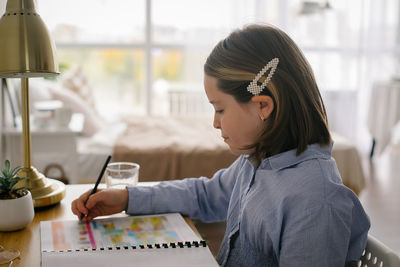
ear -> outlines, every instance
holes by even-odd
[[[264,95],[259,95],[257,96],[253,96],[251,99],[252,102],[259,103],[259,107],[258,105],[259,111],[259,115],[262,120],[264,120],[268,118],[274,109],[274,104],[273,100],[270,96]]]

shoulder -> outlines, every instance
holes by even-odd
[[[271,194],[274,201],[280,208],[289,210],[293,209],[300,210],[306,210],[315,207],[327,204],[333,204],[336,206],[342,203],[347,204],[352,203],[352,192],[343,185],[335,163],[331,157],[327,158],[314,157],[302,160],[294,164],[277,169],[261,169],[257,171],[256,178],[262,187],[267,187],[267,191]]]

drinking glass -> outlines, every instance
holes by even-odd
[[[136,163],[126,162],[115,162],[107,165],[106,172],[106,184],[108,188],[124,188],[127,186],[133,186],[137,185],[138,181],[140,165]]]

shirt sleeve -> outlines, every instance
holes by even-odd
[[[345,266],[346,259],[350,241],[351,233],[351,229],[352,211],[351,207],[340,209],[333,208],[330,204],[324,204],[319,206],[300,212],[293,218],[286,221],[283,226],[283,232],[280,246],[279,261],[281,266]]]
[[[178,212],[193,218],[197,218],[206,222],[221,221],[226,219],[231,194],[236,181],[237,173],[243,159],[240,156],[229,168],[220,170],[215,173],[211,179],[204,177],[162,182],[156,186],[146,187],[136,186],[138,187],[128,187],[129,197],[128,207],[126,211],[130,214],[148,214],[161,213]]]

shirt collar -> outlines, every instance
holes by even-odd
[[[331,153],[333,145],[332,141],[331,144],[327,146],[321,146],[317,144],[308,145],[306,150],[296,157],[296,149],[291,150],[283,152],[279,154],[263,159],[258,168],[265,169],[283,169],[293,165],[295,165],[307,160],[315,158],[323,158],[328,159],[331,157]],[[246,158],[252,163],[250,156]]]

